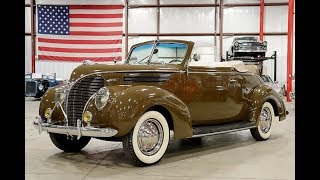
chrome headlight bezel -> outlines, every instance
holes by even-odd
[[[267,47],[267,42],[266,41],[262,41],[264,42],[262,43],[264,47]]]
[[[99,111],[103,109],[106,105],[110,97],[110,93],[107,87],[103,87],[101,88],[96,92],[95,99],[95,105],[96,107]]]
[[[66,93],[68,86],[66,85],[64,85],[55,89],[55,98],[54,100],[56,104],[62,104],[66,98]]]
[[[44,85],[40,84],[39,84],[38,88],[40,91],[44,90]]]

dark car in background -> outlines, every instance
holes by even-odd
[[[265,41],[260,41],[257,37],[247,36],[245,37],[238,37],[233,40],[232,44],[228,53],[228,56],[229,54],[230,58],[235,57],[251,57],[256,58],[265,57],[265,56],[267,49],[267,42]]]
[[[46,91],[50,88],[55,86],[61,83],[63,83],[63,80],[57,80],[56,75],[44,75],[35,73],[25,74],[25,95],[26,97],[30,97],[39,98],[43,96]]]

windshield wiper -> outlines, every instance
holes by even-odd
[[[140,63],[139,64],[144,60],[150,56],[151,55],[149,55],[145,57],[136,63]]]

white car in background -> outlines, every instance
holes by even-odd
[[[282,86],[276,81],[274,82],[269,75],[261,75],[261,77],[265,84],[270,86],[271,87],[279,94],[283,96],[286,96],[286,92],[285,87],[283,84]]]

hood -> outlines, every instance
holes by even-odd
[[[101,64],[95,63],[97,64],[87,65],[81,65],[74,69],[70,77],[70,81],[73,81],[78,79],[86,75],[92,74],[95,73],[100,74],[113,72],[116,73],[140,72],[170,72],[177,71],[179,70],[179,66],[175,65],[160,65],[162,66],[156,65],[158,66],[152,65],[138,65],[118,64]]]

